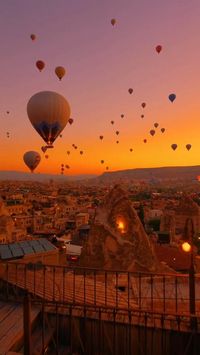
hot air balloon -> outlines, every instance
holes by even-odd
[[[35,129],[47,144],[48,148],[53,148],[53,143],[65,127],[67,123],[70,116],[70,107],[66,99],[58,93],[49,91],[44,91],[34,94],[30,99],[27,105],[27,111],[29,119]]]
[[[74,120],[71,118],[70,117],[68,121],[70,125],[72,124]]]
[[[111,121],[111,124],[114,124],[114,121]]]
[[[55,73],[59,79],[60,80],[63,78],[66,72],[64,67],[60,66],[59,66],[55,68]]]
[[[36,63],[36,67],[40,70],[38,71],[42,71],[44,69],[45,65],[45,64],[42,60],[38,60]]]
[[[165,128],[161,128],[161,132],[164,133],[165,132]]]
[[[155,135],[155,130],[151,129],[153,130],[150,130],[150,134],[153,136]]]
[[[119,144],[119,141],[117,139],[116,144]]]
[[[178,144],[172,144],[171,147],[173,150],[176,150],[178,146],[176,145]]]
[[[104,160],[99,161],[101,162],[102,165],[104,162]]]
[[[62,134],[60,134],[59,137],[62,138]]]
[[[49,157],[49,155],[45,155],[45,158],[48,159]]]
[[[145,108],[146,107],[146,103],[144,102],[141,104],[142,108]]]
[[[62,169],[64,166],[64,164],[61,164]]]
[[[134,151],[132,150],[134,149],[130,148],[130,152]]]
[[[35,34],[31,34],[30,37],[33,42],[36,38],[36,35]]]
[[[100,140],[103,140],[103,136],[101,136],[103,135],[99,136]]]
[[[114,132],[117,134],[115,135],[119,135],[119,131]]]
[[[42,146],[41,149],[44,154],[48,148],[47,146]]]
[[[121,114],[121,118],[124,118],[124,114]]]
[[[11,111],[6,111],[7,114],[11,113],[9,112]]]
[[[65,165],[65,168],[69,169],[71,167],[69,165]]]
[[[34,151],[29,151],[25,153],[23,157],[24,162],[28,167],[31,171],[32,172],[33,172],[40,162],[41,158],[39,153]]]
[[[116,19],[112,18],[111,21],[112,26],[114,26],[116,23]]]
[[[106,170],[109,170],[109,167],[107,165]]]
[[[67,154],[70,155],[70,151],[67,151]]]
[[[192,145],[190,144],[186,144],[186,149],[189,151],[191,149]]]
[[[81,156],[83,153],[83,151],[80,151]]]
[[[176,94],[173,93],[168,96],[169,100],[173,103],[173,102],[176,98]]]
[[[158,54],[161,52],[162,48],[162,46],[161,45],[157,45],[156,48],[155,48]]]
[[[154,127],[156,128],[160,125],[158,123],[154,123]]]
[[[78,148],[75,144],[74,148],[77,149]]]
[[[131,95],[133,93],[133,89],[131,88],[129,88],[128,91]]]
[[[144,139],[143,142],[146,143],[147,143],[147,139]]]
[[[144,115],[142,113],[141,118],[144,118]]]

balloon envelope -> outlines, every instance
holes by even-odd
[[[47,91],[43,91],[38,93],[37,93],[31,97],[27,105],[27,113],[30,121],[33,126],[49,147],[53,147],[53,143],[65,127],[69,119],[70,115],[70,108],[69,104],[65,98],[61,95],[55,92]]]
[[[158,123],[154,123],[154,127],[156,128],[160,125]]]
[[[60,66],[59,66],[55,68],[55,72],[57,76],[59,79],[60,80],[63,78],[66,72],[64,67]]]
[[[159,54],[161,52],[162,48],[162,46],[161,45],[157,45],[156,48],[157,53]]]
[[[35,34],[31,34],[30,37],[33,42],[36,38],[36,35]]]
[[[177,149],[177,144],[172,144],[171,147],[174,151],[175,150]]]
[[[165,132],[165,128],[161,128],[161,132],[164,133]]]
[[[38,60],[36,63],[36,67],[40,70],[38,71],[42,71],[44,69],[45,65],[45,64],[42,60]]]
[[[155,134],[155,130],[150,130],[150,133],[153,137]]]
[[[25,153],[23,157],[24,162],[28,167],[31,171],[32,172],[33,172],[40,162],[41,158],[39,153],[34,151],[29,151]]]
[[[186,147],[187,150],[189,151],[191,149],[192,145],[191,144],[187,144]]]
[[[171,102],[172,102],[176,99],[176,95],[172,93],[172,95],[171,93],[168,97]]]
[[[116,23],[116,19],[112,18],[114,19],[111,19],[111,24],[114,26]]]
[[[133,93],[133,89],[131,88],[129,88],[128,91],[131,95]]]

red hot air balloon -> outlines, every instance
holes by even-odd
[[[158,123],[154,123],[154,127],[156,128],[160,125]]]
[[[121,114],[121,118],[124,118],[124,114]]]
[[[70,117],[68,121],[70,125],[75,121],[71,118]]]
[[[151,129],[153,130],[150,130],[151,137],[152,136],[156,135],[155,134],[155,130]]]
[[[119,141],[117,139],[116,144],[119,144]]]
[[[128,89],[129,94],[132,94],[133,93],[133,89],[131,88]]]
[[[144,115],[142,113],[141,118],[144,118]]]
[[[38,60],[36,63],[36,67],[38,68],[40,72],[44,69],[45,65],[45,64],[42,60]]]
[[[50,157],[47,155],[45,155],[45,158],[48,159]]]
[[[101,162],[102,165],[104,162],[104,160],[99,161]]]
[[[192,145],[190,144],[186,144],[186,149],[189,151],[191,149]]]
[[[83,153],[83,151],[80,151],[81,156]]]
[[[130,148],[130,152],[134,151],[132,150],[134,149]]]
[[[144,139],[143,142],[146,143],[147,143],[147,139]]]
[[[171,147],[174,151],[176,150],[178,146],[176,145],[178,144],[172,144]]]
[[[69,165],[65,165],[65,168],[69,169],[71,167]]]
[[[161,132],[164,133],[165,132],[165,128],[161,128]]]
[[[101,136],[103,135],[99,136],[100,140],[103,140],[103,136]]]
[[[33,42],[36,38],[36,35],[35,34],[31,34],[30,37]]]
[[[119,135],[119,131],[116,131],[116,135]]]
[[[142,108],[145,108],[146,107],[146,103],[144,102],[141,104]]]
[[[162,46],[161,45],[157,45],[156,48],[155,48],[158,54],[162,51]]]
[[[111,121],[112,126],[114,123],[114,121]]]

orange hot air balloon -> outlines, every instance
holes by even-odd
[[[142,108],[145,108],[146,107],[146,103],[144,102],[141,104]]]
[[[103,136],[101,136],[103,135],[99,136],[100,140],[103,140]]]
[[[143,142],[146,143],[147,143],[147,139],[144,139]]]
[[[114,121],[111,121],[112,126],[114,123]]]
[[[114,26],[116,23],[116,19],[112,18],[111,21],[112,26]]]
[[[60,80],[63,78],[66,72],[64,67],[60,66],[59,66],[55,68],[55,73],[59,79]]]
[[[133,89],[131,88],[128,89],[129,94],[132,94],[133,93]]]
[[[45,65],[44,61],[40,60],[39,59],[36,63],[36,67],[38,68],[40,72],[44,69]]]
[[[116,131],[116,135],[119,135],[119,131]]]
[[[176,145],[178,144],[172,144],[171,147],[174,151],[176,150],[178,146]]]
[[[154,123],[154,127],[156,128],[160,125],[158,123]]]
[[[124,118],[124,114],[121,114],[121,118]]]
[[[162,46],[161,45],[157,45],[155,48],[158,54],[162,51]]]
[[[142,113],[141,118],[144,118],[144,115]]]
[[[161,128],[161,132],[164,133],[165,132],[165,128]]]
[[[36,35],[35,34],[31,34],[30,37],[33,42],[36,38]]]
[[[155,130],[151,129],[153,130],[150,130],[151,137],[152,136],[156,135],[155,134]]]
[[[72,124],[74,120],[71,118],[70,117],[68,121],[70,125]]]
[[[190,144],[186,144],[186,149],[189,151],[191,149],[192,145]]]

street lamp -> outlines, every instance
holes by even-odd
[[[195,319],[196,311],[196,304],[195,283],[195,278],[194,257],[194,248],[193,243],[194,229],[193,220],[189,217],[186,222],[185,232],[185,236],[187,240],[187,242],[182,243],[182,248],[184,252],[190,253],[190,257],[189,278],[189,297],[190,315],[192,316],[190,321],[191,327],[192,329],[196,329],[197,325],[196,318]]]

